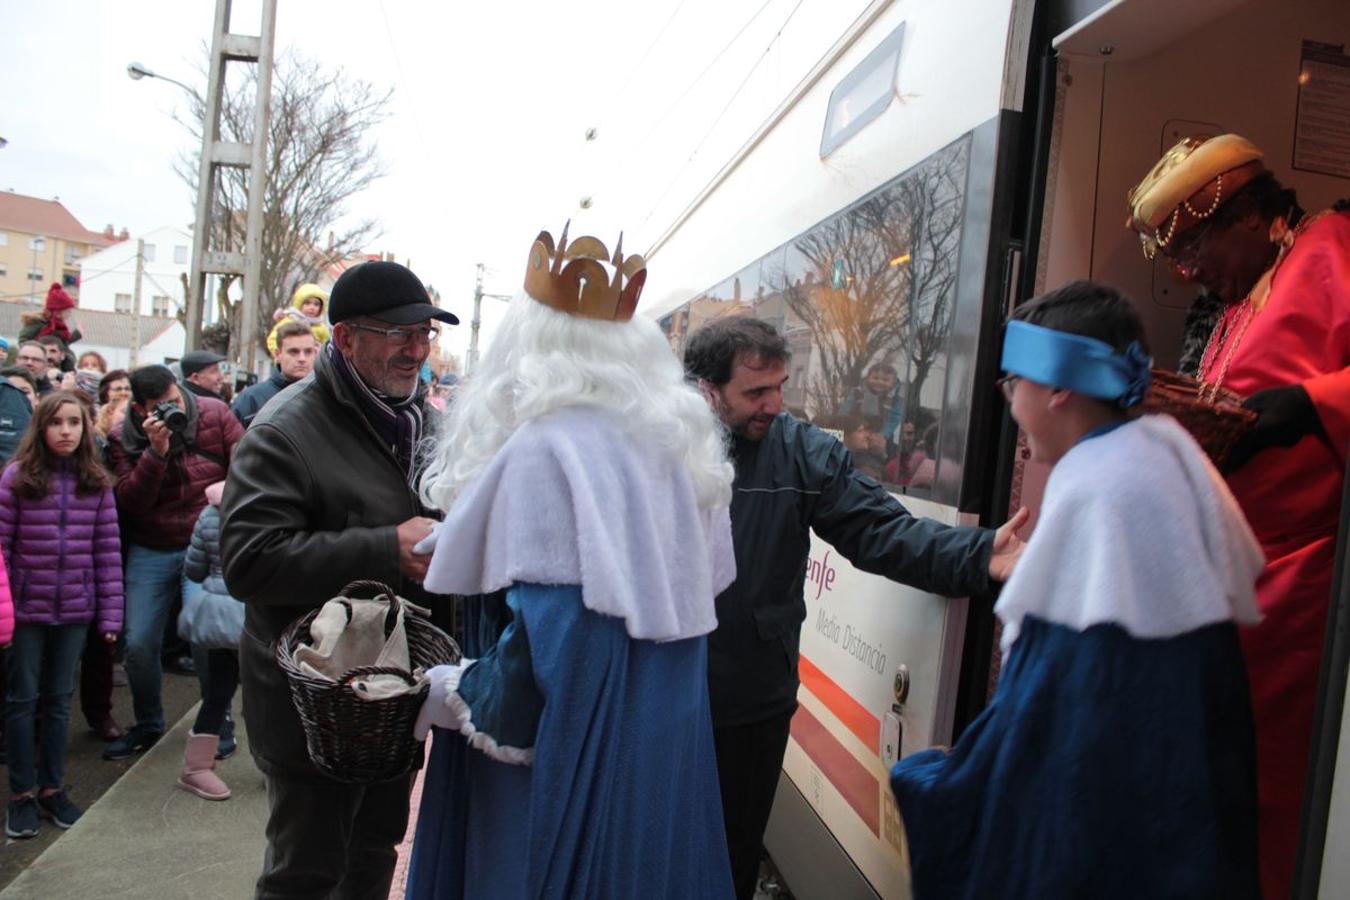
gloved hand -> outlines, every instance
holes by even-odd
[[[421,707],[414,729],[415,740],[423,741],[432,725],[457,731],[463,723],[463,716],[450,705],[451,696],[457,691],[462,674],[473,661],[464,659],[461,664],[436,666],[427,671],[430,684],[428,695]]]
[[[1256,422],[1235,444],[1225,464],[1225,472],[1235,472],[1262,450],[1277,446],[1290,447],[1310,433],[1325,435],[1323,425],[1307,392],[1300,384],[1271,388],[1254,393],[1243,403],[1244,407],[1259,413]]]

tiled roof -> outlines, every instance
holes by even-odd
[[[69,241],[90,244],[99,247],[105,247],[117,242],[101,233],[88,230],[58,200],[46,200],[3,190],[0,194],[0,230],[12,230],[24,233],[64,239]]]
[[[79,309],[73,316],[83,334],[82,340],[91,344],[112,347],[131,347],[133,340],[133,317],[128,313],[122,313]],[[41,307],[22,303],[0,302],[0,334],[12,340],[16,339],[22,325],[21,316],[27,312],[41,312]],[[162,335],[177,321],[173,318],[141,316],[141,345],[149,343]],[[75,346],[77,353],[79,348],[78,342]]]

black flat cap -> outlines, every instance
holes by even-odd
[[[179,365],[184,377],[205,369],[214,364],[224,361],[226,357],[207,350],[196,350],[186,353],[181,359]]]
[[[347,270],[339,278],[331,291],[329,303],[329,320],[335,324],[351,318],[367,316],[396,325],[412,324],[434,319],[451,324],[459,324],[455,315],[434,305],[421,281],[406,267],[391,261],[370,261]]]

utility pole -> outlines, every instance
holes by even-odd
[[[197,349],[200,339],[207,273],[242,276],[243,286],[239,341],[236,350],[241,368],[252,372],[257,344],[256,323],[261,267],[261,239],[271,98],[276,0],[262,0],[262,21],[259,36],[229,33],[231,0],[217,0],[204,116],[188,304],[186,312],[187,350]],[[211,244],[217,170],[220,166],[249,169],[245,243],[242,253],[212,249]],[[226,64],[233,61],[257,64],[257,91],[252,144],[220,140],[220,121],[225,89]]]
[[[485,294],[483,290],[483,281],[485,266],[482,262],[476,265],[477,272],[476,285],[474,294],[473,311],[471,323],[471,337],[464,372],[466,376],[472,373],[476,367],[479,358],[478,345],[481,320],[481,305],[484,297],[508,301],[512,299],[510,295],[496,294]]]
[[[45,250],[45,240],[39,236],[30,239],[30,247],[33,251],[32,256],[32,261],[28,275],[30,283],[30,296],[29,300],[30,304],[36,304],[36,299],[37,281],[34,277],[34,273],[37,268],[38,254]]]
[[[135,266],[135,279],[133,287],[133,301],[132,305],[133,331],[132,345],[130,349],[130,368],[134,371],[139,365],[139,355],[142,343],[141,322],[141,298],[144,252],[144,239],[137,239]]]

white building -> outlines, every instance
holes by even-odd
[[[81,261],[81,279],[77,319],[84,325],[86,319],[106,340],[121,342],[107,350],[91,341],[90,327],[85,327],[86,338],[77,348],[98,349],[112,363],[113,356],[120,358],[123,365],[129,360],[134,328],[131,314],[135,299],[137,238],[143,241],[144,253],[141,277],[141,363],[172,361],[182,357],[186,343],[186,333],[178,318],[184,306],[190,267],[192,232],[188,227],[164,226],[90,254]],[[93,325],[105,315],[121,319],[122,327]],[[207,303],[204,312],[204,325],[215,321],[215,303]],[[208,297],[213,297],[215,279],[213,275],[208,280]]]
[[[131,313],[135,292],[135,283],[137,238],[144,240],[144,258],[141,289],[141,314],[159,318],[174,318],[183,307],[185,280],[189,274],[192,237],[190,229],[166,226],[92,253],[81,260],[79,310]]]

